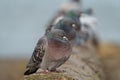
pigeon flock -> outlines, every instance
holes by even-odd
[[[72,47],[75,46],[81,46],[85,44],[86,42],[90,41],[92,42],[94,46],[98,46],[98,41],[96,35],[95,30],[94,30],[97,23],[97,22],[96,18],[91,15],[91,11],[89,15],[89,11],[82,11],[80,5],[80,0],[70,0],[70,2],[68,3],[63,4],[60,8],[56,13],[56,15],[50,20],[51,21],[47,24],[45,34],[39,39],[37,44],[29,61],[26,67],[26,71],[25,71],[24,75],[29,75],[34,73],[37,72],[38,69],[40,69],[44,72],[62,72],[62,69],[61,71],[56,68],[60,67],[63,64],[68,60],[72,53]]]

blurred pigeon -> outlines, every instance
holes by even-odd
[[[70,0],[70,1],[65,3],[61,5],[59,11],[64,12],[66,12],[70,10],[81,10],[82,6],[81,5],[81,0]]]
[[[57,18],[56,19],[56,20],[51,22],[47,28],[46,30],[46,34],[52,30],[53,29],[60,29],[65,31],[66,33],[67,34],[71,36],[71,39],[76,37],[76,32],[80,31],[81,27],[81,25],[79,19],[80,15],[78,14],[81,14],[77,11],[74,11],[72,10],[67,12],[63,15],[65,16],[61,16]]]
[[[27,68],[24,74],[24,75],[28,75],[34,73],[40,68],[43,70],[54,71],[56,71],[56,67],[57,68],[60,66],[70,57],[72,49],[71,50],[71,45],[68,38],[67,39],[66,34],[63,30],[55,29],[53,30],[47,34],[38,41],[37,46],[36,46],[31,58],[26,68]]]
[[[81,28],[82,28],[80,19],[81,15],[79,14],[81,14],[79,10],[71,10],[67,12],[63,15],[65,16],[61,16],[55,19],[55,21],[52,21],[49,25],[51,26],[48,26],[46,30],[46,34],[50,31],[55,28],[64,30],[66,33],[67,34],[70,36],[71,36],[73,46],[74,45],[82,45],[87,41],[88,37],[89,37],[87,32],[86,31],[82,31]],[[72,32],[76,33],[72,35]],[[53,26],[56,25],[56,27]]]
[[[96,18],[94,16],[90,15],[89,15],[82,13],[80,18],[81,24],[82,28],[81,26],[81,31],[84,32],[86,32],[88,35],[87,40],[92,42],[93,45],[97,47],[99,45],[99,41],[97,35],[96,34],[95,27],[97,26],[97,22],[98,22]],[[81,32],[80,34],[82,34]]]
[[[69,4],[68,2],[67,5],[65,2],[64,6],[60,7],[60,8],[56,14],[47,26],[46,33],[50,31],[53,26],[54,25],[62,19],[66,17],[70,19],[72,19],[72,22],[73,20],[76,26],[75,28],[76,30],[76,39],[74,39],[73,44],[76,45],[82,45],[86,42],[91,40],[93,43],[93,44],[97,44],[98,40],[94,29],[96,28],[92,28],[96,26],[96,22],[97,22],[96,18],[89,14],[92,14],[93,10],[91,8],[86,10],[82,11],[82,9],[80,9],[80,6],[81,0],[71,0]],[[74,8],[72,5],[71,7],[71,4],[75,4]]]
[[[68,11],[61,15],[57,16],[56,16],[48,23],[46,31],[48,28],[48,30],[52,28],[50,27],[54,27],[51,25],[54,25],[60,21],[61,19],[65,18],[70,19],[68,20],[73,22],[69,22],[72,24],[72,23],[76,24],[76,28],[79,28],[79,29],[76,30],[80,30],[80,22],[79,21],[80,15],[80,11],[78,10],[71,10],[69,11]],[[68,21],[67,21],[67,22],[68,22]]]
[[[76,39],[74,39],[74,43],[72,44],[77,45],[82,45],[86,42],[91,40],[93,43],[94,44],[96,45],[98,42],[97,36],[96,35],[95,28],[97,24],[97,19],[94,17],[90,15],[85,14],[81,12],[78,10],[71,10],[58,17],[55,18],[57,19],[53,19],[50,23],[49,25],[51,25],[47,27],[46,32],[48,32],[55,27],[53,25],[57,24],[58,22],[62,20],[66,22],[69,22],[69,24],[73,24],[74,27],[75,25],[74,29],[76,30]],[[68,26],[72,27],[71,25]],[[65,22],[64,24],[66,24]],[[63,27],[62,25],[61,27]]]
[[[81,26],[81,30],[78,32],[77,33],[76,41],[75,45],[83,45],[81,43],[85,44],[84,43],[91,40],[93,44],[93,45],[97,45],[99,42],[96,34],[95,29],[97,23],[97,19],[96,18],[92,16],[93,12],[93,9],[92,8],[84,9],[82,7],[82,0],[70,0],[70,2],[66,3],[65,3],[60,7],[59,11],[59,15],[64,15],[65,13],[71,11],[69,10],[74,10],[79,11],[80,15],[79,13],[80,17],[79,18],[81,19],[79,19]]]

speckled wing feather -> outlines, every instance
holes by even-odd
[[[41,62],[42,62],[42,58],[43,58],[45,52],[46,38],[44,37],[42,37],[38,42],[34,50],[29,62],[26,67],[27,68],[24,74],[24,75],[28,75],[36,72],[40,66]]]

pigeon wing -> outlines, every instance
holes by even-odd
[[[43,57],[45,52],[46,38],[44,37],[42,37],[38,42],[36,46],[30,59],[29,62],[26,67],[26,71],[25,71],[24,75],[28,75],[34,73],[38,70],[40,63],[41,65],[42,59]]]

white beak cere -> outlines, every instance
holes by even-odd
[[[74,24],[72,24],[72,27],[75,28],[77,26]]]
[[[67,40],[69,39],[65,36],[63,36],[63,39]]]

